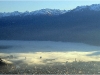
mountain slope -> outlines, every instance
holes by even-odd
[[[90,10],[88,6],[88,9],[87,7],[80,10],[76,11],[77,8],[74,9],[64,14],[60,15],[53,16],[47,15],[41,15],[35,16],[37,15],[18,16],[14,16],[4,17],[0,19],[0,39],[3,40],[33,40],[50,41],[56,41],[73,42],[78,42],[90,44],[95,45],[100,45],[100,15],[100,11]],[[82,10],[84,11],[81,11]]]

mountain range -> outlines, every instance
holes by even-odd
[[[35,15],[53,15],[51,16],[56,15],[58,15],[63,14],[67,12],[66,10],[52,9],[50,9],[46,8],[48,9],[43,9],[30,12],[29,11],[21,12],[16,11],[12,12],[8,12],[0,13],[0,18],[4,17],[13,16],[22,16]]]
[[[100,46],[100,12],[100,4],[92,4],[94,5],[86,6],[79,6],[74,9],[70,10],[66,10],[52,9],[43,9],[35,11],[29,12],[17,12],[19,11],[8,13],[0,13],[0,40],[31,40],[48,41],[56,41],[71,42],[75,42],[84,43],[92,45],[98,45]]]
[[[54,9],[45,8],[47,9],[43,9],[29,12],[30,11],[20,12],[16,11],[12,12],[3,12],[5,13],[1,12],[0,15],[0,19],[1,17],[14,16],[21,16],[34,15],[53,15],[51,16],[55,15],[59,15],[67,13],[68,12],[72,10],[64,10]],[[73,10],[76,11],[82,11],[87,8],[87,9],[96,11],[100,11],[100,4],[93,4],[90,6],[86,5],[88,6],[78,6],[74,9]]]

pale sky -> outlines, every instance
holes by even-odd
[[[100,4],[100,0],[0,0],[0,12],[8,12],[19,11],[20,12],[31,11],[29,12],[33,11],[47,8],[54,9],[68,10],[73,9],[78,6],[87,5],[96,4]]]

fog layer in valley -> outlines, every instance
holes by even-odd
[[[48,65],[48,63],[59,62],[63,63],[63,62],[82,61],[98,61],[100,60],[100,56],[99,53],[100,47],[98,46],[94,46],[81,43],[74,43],[66,42],[68,43],[64,42],[60,42],[44,41],[9,41],[1,40],[0,47],[0,57],[4,59],[3,60],[9,63],[13,63],[16,64],[20,63],[21,65],[21,63],[34,64],[43,64],[47,63]]]

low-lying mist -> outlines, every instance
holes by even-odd
[[[11,41],[1,40],[0,47],[0,57],[5,61],[8,63],[19,64],[23,63],[32,64],[42,64],[58,62],[62,63],[68,61],[68,62],[77,61],[96,61],[100,60],[100,54],[99,56],[100,50],[99,52],[100,48],[99,46],[94,46],[81,43],[77,43],[65,42],[60,42],[44,41]]]
[[[32,65],[35,64],[47,64],[52,63],[50,64],[54,63],[58,63],[56,62],[60,63],[64,63],[68,61],[68,62],[79,61],[87,61],[85,62],[90,61],[99,61],[100,59],[100,55],[91,56],[89,55],[95,52],[80,52],[74,51],[72,52],[40,52],[26,53],[0,53],[0,57],[2,57],[7,63],[20,64],[24,63],[27,64],[31,65],[32,63]],[[12,56],[14,57],[11,57]]]

